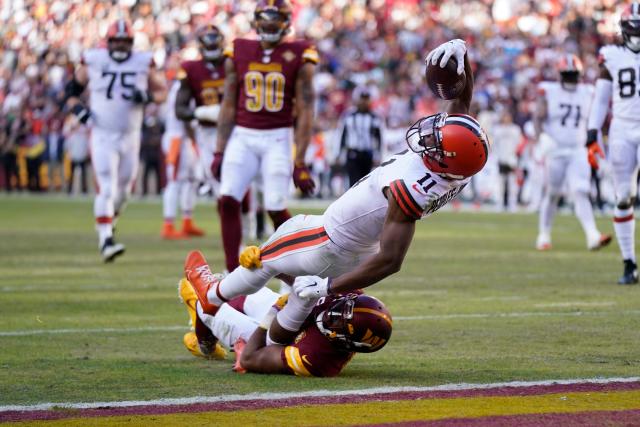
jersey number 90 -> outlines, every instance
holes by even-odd
[[[264,74],[257,71],[250,71],[245,74],[244,84],[244,88],[247,99],[245,105],[247,111],[253,112],[257,112],[264,109],[269,112],[277,112],[282,110],[284,103],[285,76],[279,72],[271,72]]]

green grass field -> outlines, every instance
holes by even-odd
[[[634,376],[640,372],[640,287],[614,285],[622,266],[615,243],[598,253],[587,252],[579,225],[574,217],[562,216],[556,220],[553,251],[542,253],[533,250],[537,220],[534,215],[441,212],[419,224],[415,240],[401,272],[370,289],[370,293],[382,299],[395,317],[393,337],[380,353],[357,356],[338,379],[306,379],[283,376],[237,375],[230,370],[231,361],[206,361],[193,358],[182,346],[182,335],[187,329],[187,314],[177,297],[176,287],[187,251],[198,248],[204,251],[214,270],[222,265],[217,219],[213,206],[199,206],[196,219],[210,233],[205,239],[165,243],[160,239],[161,209],[159,202],[132,202],[118,226],[118,239],[127,245],[127,253],[114,264],[104,265],[98,255],[90,200],[70,201],[60,198],[0,197],[0,401],[1,405],[47,402],[132,400],[273,391],[325,389],[351,389],[376,386],[425,385],[464,382],[484,383],[505,381]],[[598,219],[601,230],[613,232],[610,219]]]

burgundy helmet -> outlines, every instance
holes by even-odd
[[[316,322],[317,327],[325,336],[334,341],[347,351],[369,353],[380,350],[389,340],[392,330],[392,318],[390,313],[381,301],[368,295],[351,293],[340,297],[334,300],[329,308],[318,315]]]
[[[200,27],[196,30],[196,36],[199,44],[199,48],[202,56],[205,60],[214,62],[223,57],[224,43],[224,36],[217,26],[211,24],[207,24]]]
[[[254,13],[254,25],[257,33],[261,41],[272,43],[278,43],[286,35],[290,28],[291,20],[292,8],[287,0],[259,0]]]

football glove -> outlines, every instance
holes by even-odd
[[[213,177],[218,181],[220,181],[221,175],[221,169],[223,158],[223,153],[221,152],[215,152],[211,166],[211,172]]]
[[[586,145],[588,152],[588,161],[592,168],[597,170],[599,168],[598,157],[604,158],[604,153],[601,148],[597,140],[597,130],[592,129],[587,132],[587,140]]]
[[[447,63],[452,56],[454,56],[457,62],[457,72],[460,76],[464,70],[464,57],[467,50],[465,41],[460,39],[455,39],[444,43],[432,50],[426,57],[425,63],[434,65],[439,62],[440,68],[445,68]]]
[[[217,122],[220,110],[220,104],[204,106],[197,107],[194,111],[194,116],[197,120],[201,121],[214,123]]]
[[[91,116],[91,111],[85,106],[80,103],[78,103],[71,107],[71,113],[75,115],[80,124],[86,124],[89,119]]]
[[[307,194],[311,194],[315,188],[315,184],[312,178],[309,170],[307,166],[303,163],[296,163],[294,166],[293,177],[294,183],[296,187],[300,189],[303,193]]]
[[[139,89],[135,89],[133,92],[131,100],[135,103],[138,104],[147,104],[153,101],[153,97],[150,91],[144,91]]]
[[[299,297],[303,299],[318,299],[329,294],[330,278],[321,278],[317,276],[300,276],[295,278],[292,288],[293,292]]]

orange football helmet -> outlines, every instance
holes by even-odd
[[[450,179],[463,179],[472,176],[482,170],[487,161],[490,147],[490,142],[485,132],[477,121],[469,115],[440,113],[434,115],[421,118],[408,129],[406,136],[406,142],[411,150],[422,155],[425,166],[431,171]]]
[[[110,55],[115,61],[122,62],[129,58],[133,49],[134,34],[130,25],[125,19],[118,19],[109,26],[106,34],[107,46]]]

